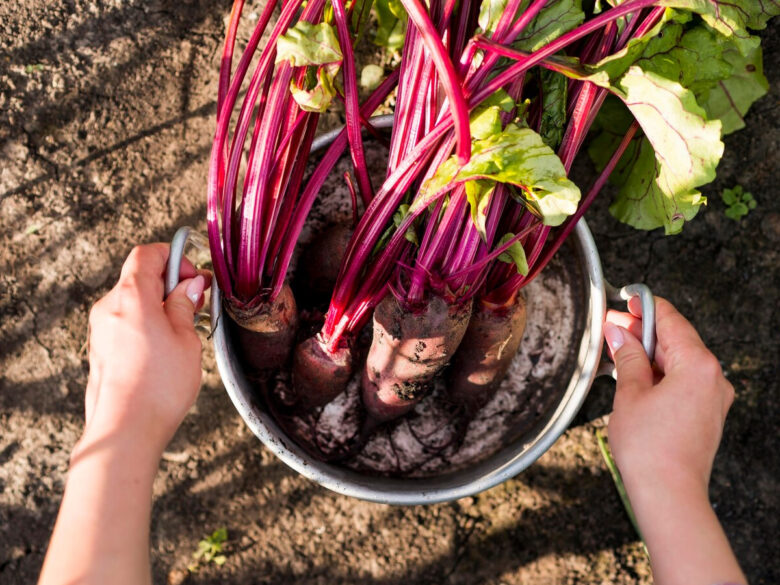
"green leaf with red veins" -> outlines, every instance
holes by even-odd
[[[709,119],[722,118],[723,133],[727,134],[744,126],[742,118],[754,101],[766,93],[768,84],[763,74],[761,47],[753,49],[746,55],[741,54],[737,44],[702,24],[692,27],[684,25],[691,19],[687,13],[679,13],[670,9],[666,11],[663,21],[642,37],[630,41],[627,47],[595,64],[582,66],[573,59],[557,56],[550,60],[572,78],[587,79],[605,87],[618,82],[620,77],[633,65],[679,83],[694,93],[698,102],[705,110]],[[605,73],[611,82],[606,82]]]
[[[584,21],[585,15],[581,7],[581,0],[551,0],[545,6],[520,35],[513,44],[516,49],[532,52],[546,45],[567,32],[574,29]],[[531,4],[527,0],[522,3],[519,15]]]
[[[580,192],[576,185],[567,178],[565,169],[560,160],[537,133],[528,128],[522,128],[510,123],[504,130],[485,139],[473,141],[471,158],[465,165],[459,166],[456,157],[452,157],[443,163],[436,172],[421,188],[412,205],[412,211],[424,208],[442,194],[462,182],[480,179],[512,184],[518,187],[522,194],[523,202],[542,218],[545,225],[555,226],[561,223],[576,210],[580,197]]]
[[[666,10],[660,21],[646,33],[640,37],[632,37],[624,48],[591,65],[586,64],[581,67],[586,71],[594,75],[601,73],[606,73],[610,80],[614,81],[624,74],[628,69],[632,65],[643,56],[648,46],[667,26],[670,19],[678,16],[673,10]],[[680,18],[688,18],[681,15]]]
[[[723,126],[722,131],[724,135],[744,127],[744,116],[752,104],[768,91],[768,83],[763,73],[762,53],[759,46],[743,55],[734,39],[730,40],[703,24],[691,28],[682,26],[687,16],[668,9],[666,23],[661,29],[657,27],[641,38],[634,41],[624,50],[593,65],[579,68],[595,76],[606,72],[613,82],[632,64],[677,82],[694,92],[698,103],[704,108],[709,119],[721,119]],[[573,75],[582,72],[572,65]]]
[[[723,59],[723,52],[728,43],[719,35],[704,25],[692,27],[684,26],[691,19],[689,14],[667,10],[662,20],[646,34],[630,41],[624,49],[594,64],[581,66],[583,70],[595,76],[601,73],[606,73],[613,84],[633,65],[637,65],[646,71],[650,71],[674,81],[693,91],[697,95],[731,74],[731,65]]]
[[[688,10],[701,15],[704,21],[711,27],[734,42],[742,55],[746,55],[758,46],[760,40],[756,37],[750,35],[747,29],[763,29],[770,18],[780,14],[780,2],[772,0],[660,0],[659,5]]]
[[[685,221],[691,220],[697,213],[700,206],[706,203],[706,198],[694,189],[670,193],[658,179],[663,170],[649,141],[642,139],[633,151],[633,157],[624,169],[626,179],[609,208],[612,215],[622,222],[639,229],[650,230],[663,227],[667,235],[679,233],[683,228]]]
[[[710,119],[720,119],[723,125],[722,130],[723,136],[745,127],[744,117],[752,104],[767,93],[769,86],[768,82],[763,72],[762,52],[760,46],[754,49],[744,56],[732,45],[724,49],[723,56],[733,69],[732,75],[725,79],[718,81],[716,85],[704,93],[699,100]]]
[[[691,219],[705,200],[695,188],[714,180],[715,170],[723,151],[723,144],[720,140],[720,121],[706,121],[704,110],[698,105],[692,92],[677,83],[633,65],[622,78],[616,91],[643,129],[645,137],[634,141],[626,151],[611,178],[620,188],[610,210],[618,219],[639,229],[651,230],[662,226],[667,234],[677,233],[682,229],[684,222]],[[590,150],[591,156],[603,167],[627,127],[628,120],[614,105],[606,103],[604,109],[607,119],[599,120],[599,127],[614,129],[615,134],[602,133],[593,143]]]
[[[679,84],[651,72],[643,71],[639,66],[632,66],[620,80],[619,87],[624,94],[620,96],[638,122],[655,151],[660,166],[656,181],[664,192],[670,195],[689,192],[694,188],[714,180],[716,167],[722,155],[724,146],[720,139],[721,122],[717,120],[707,121],[705,112],[697,103],[693,94]]]
[[[341,62],[343,57],[334,27],[324,22],[315,25],[304,21],[300,21],[293,27],[288,29],[286,33],[278,38],[277,45],[276,63],[287,61],[293,66],[322,65]]]
[[[529,269],[524,248],[520,242],[517,241],[510,245],[508,249],[497,257],[498,260],[506,263],[515,264],[518,273],[524,276],[528,275]],[[502,237],[497,246],[498,249],[516,236],[512,233],[507,233]]]
[[[686,30],[679,23],[670,23],[661,33],[658,38],[652,40],[642,56],[635,64],[658,75],[677,82],[694,93],[697,97],[720,80],[729,77],[732,72],[732,67],[723,57],[724,48],[733,45],[725,43],[723,37],[702,25]]]

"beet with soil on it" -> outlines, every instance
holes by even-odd
[[[318,335],[305,340],[295,348],[292,371],[292,382],[294,390],[298,398],[298,405],[304,410],[326,405],[340,394],[345,388],[352,374],[352,351],[346,344],[331,351]]]
[[[526,300],[521,292],[511,305],[496,307],[481,301],[477,302],[471,317],[468,328],[456,353],[451,366],[447,373],[447,391],[454,403],[463,405],[468,415],[472,416],[488,402],[504,378],[521,343],[526,325]]]
[[[231,328],[244,364],[252,371],[259,372],[281,368],[286,364],[294,341],[298,323],[297,307],[291,288],[285,283],[278,297],[271,303],[262,303],[252,309],[242,309],[229,302],[223,303],[230,318]]]
[[[417,310],[404,308],[393,295],[389,294],[376,307],[373,319],[373,337],[362,377],[362,397],[370,420],[375,423],[385,422],[401,416],[412,409],[430,389],[434,376],[445,367],[457,348],[467,328],[471,311],[471,302],[460,304],[450,304],[439,295],[432,295],[422,308]]]

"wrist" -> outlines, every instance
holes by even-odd
[[[93,409],[87,408],[87,419],[80,443],[106,442],[109,437],[111,446],[121,448],[127,446],[158,460],[173,436],[180,421],[171,420],[169,405],[159,397],[149,400],[150,390],[137,383],[130,384],[116,380],[104,379],[91,386],[92,378],[88,384],[88,405],[90,392],[98,398],[93,401]]]
[[[71,453],[70,462],[71,469],[85,462],[97,462],[108,467],[121,466],[131,471],[140,478],[152,481],[157,471],[164,447],[159,445],[149,434],[119,427],[103,423],[100,419],[93,418],[87,426]]]
[[[630,500],[637,515],[652,517],[660,510],[686,509],[691,507],[704,505],[710,507],[708,488],[708,483],[706,479],[686,470],[682,471],[660,470],[651,471],[647,473],[637,473],[622,477]]]
[[[709,470],[699,469],[696,465],[674,457],[646,454],[643,459],[635,454],[629,457],[616,449],[615,454],[616,463],[633,505],[638,505],[647,500],[650,504],[655,499],[667,500],[672,497],[680,501],[703,500],[708,501]]]
[[[745,580],[709,500],[706,482],[700,476],[680,474],[668,477],[661,477],[641,487],[625,485],[636,516],[638,525],[649,554],[655,582],[664,585],[672,585],[745,583]]]

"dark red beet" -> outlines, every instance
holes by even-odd
[[[297,282],[306,287],[316,295],[330,295],[335,285],[339,272],[353,229],[347,225],[337,224],[327,228],[306,247],[305,253],[301,256],[300,273]]]
[[[263,304],[253,310],[244,310],[236,307],[229,303],[225,303],[225,308],[232,321],[233,327],[231,328],[244,364],[249,370],[256,371],[272,370],[283,367],[288,359],[294,340],[298,322],[298,315],[295,300],[290,286],[286,282],[277,298],[272,304]]]
[[[327,404],[342,392],[346,387],[352,372],[352,353],[349,347],[338,348],[335,352],[330,353],[317,335],[306,340],[295,348],[293,360],[292,379],[293,387],[298,397],[300,407],[306,410]]]
[[[370,420],[374,423],[387,421],[402,415],[412,409],[428,391],[435,375],[445,367],[457,348],[467,328],[471,311],[471,302],[464,305],[450,305],[440,296],[432,296],[426,305],[418,310],[407,310],[400,305],[393,295],[387,295],[377,307],[373,319],[373,337],[362,378],[362,397]]]
[[[463,404],[469,414],[473,415],[488,402],[504,378],[521,342],[526,324],[526,301],[522,295],[518,295],[516,301],[508,307],[493,307],[479,301],[474,310],[466,332],[453,360],[452,365],[447,374],[449,395],[455,403]]]

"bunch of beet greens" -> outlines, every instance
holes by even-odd
[[[282,366],[294,340],[295,304],[285,280],[292,252],[315,196],[348,143],[365,210],[344,251],[322,331],[295,347],[292,380],[303,408],[323,406],[341,392],[353,374],[352,350],[356,337],[373,314],[373,340],[361,374],[362,395],[370,426],[401,416],[417,403],[446,365],[449,396],[472,414],[490,398],[515,355],[525,326],[525,303],[521,289],[543,269],[609,178],[619,189],[609,210],[620,220],[640,229],[662,228],[676,234],[706,201],[697,188],[712,181],[724,147],[720,137],[743,126],[742,115],[768,88],[762,73],[759,41],[747,29],[760,29],[780,8],[776,1],[747,0],[736,5],[713,0],[631,0],[589,3],[576,0],[386,0],[376,0],[377,42],[401,50],[400,66],[359,107],[353,44],[370,6],[338,0],[287,0],[255,67],[231,138],[229,127],[242,82],[276,2],[270,1],[232,77],[232,51],[242,2],[236,1],[226,42],[220,85],[218,121],[209,180],[209,229],[216,279],[225,294],[226,309],[239,325],[257,333],[246,334],[245,350],[260,368]],[[374,194],[362,152],[361,125],[373,132],[367,119],[398,84],[386,179]],[[334,101],[343,104],[347,125],[304,185],[304,171],[319,116]],[[601,173],[583,198],[567,175],[590,130],[596,131],[588,150]],[[240,198],[238,177],[246,136],[254,115],[254,126]]]

